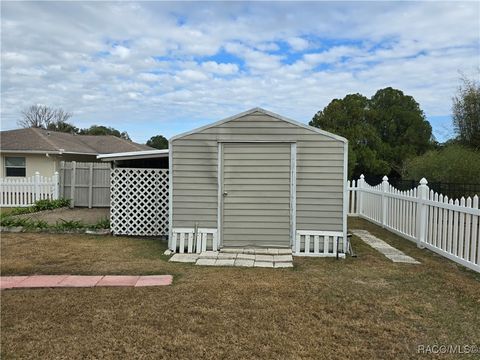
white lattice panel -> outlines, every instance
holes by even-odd
[[[111,229],[114,235],[126,235],[155,236],[168,234],[169,185],[168,174],[168,170],[160,169],[117,168],[112,171],[111,178]]]

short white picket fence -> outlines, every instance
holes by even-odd
[[[25,178],[0,178],[0,207],[25,207],[33,205],[37,200],[48,199],[58,199],[59,193],[59,176],[57,171],[52,177],[45,177],[36,172],[34,176]]]
[[[479,199],[477,194],[472,198],[450,199],[429,189],[427,180],[423,178],[417,188],[405,191],[400,191],[388,183],[388,177],[384,177],[382,183],[376,186],[372,186],[366,183],[363,174],[358,181],[352,181],[348,183],[349,195],[349,215],[362,217],[387,229],[405,238],[416,242],[419,247],[429,249],[456,262],[480,273],[480,218]]]

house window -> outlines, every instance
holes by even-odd
[[[5,172],[7,177],[25,177],[26,175],[26,165],[25,157],[5,157]]]

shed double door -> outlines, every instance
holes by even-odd
[[[223,161],[222,209],[223,209],[222,243],[223,247],[290,247],[290,184],[291,144],[287,143],[223,143],[222,155]]]

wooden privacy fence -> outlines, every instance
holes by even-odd
[[[37,200],[48,199],[58,199],[59,195],[59,175],[56,171],[52,177],[48,177],[40,176],[39,172],[36,172],[34,176],[26,178],[0,178],[0,207],[24,207],[33,205]]]
[[[480,218],[479,199],[477,194],[472,198],[450,199],[429,189],[427,180],[423,178],[418,187],[410,190],[401,191],[390,185],[386,176],[378,186],[372,186],[366,183],[362,174],[358,181],[348,182],[349,196],[349,215],[362,217],[383,227],[405,238],[416,242],[419,247],[426,248],[480,273]]]
[[[169,183],[168,170],[162,169],[126,168],[117,168],[112,170],[111,183],[111,197],[110,220],[112,233],[116,235],[127,235],[150,236],[168,235]]]
[[[66,198],[71,199],[71,207],[77,206],[80,207],[110,207],[110,175],[111,169],[109,163],[89,162],[73,162],[61,162],[60,167],[60,196]]]

